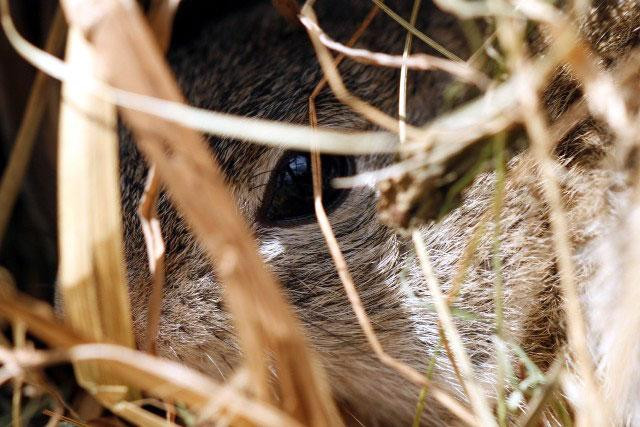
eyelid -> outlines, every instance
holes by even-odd
[[[272,170],[256,216],[256,221],[266,226],[285,227],[304,224],[314,221],[315,217],[313,206],[313,201],[311,177],[311,165],[309,154],[305,152],[287,151],[280,158]],[[334,189],[329,183],[332,178],[353,173],[353,158],[345,156],[322,156],[323,182],[323,198],[325,202],[325,209],[329,213],[344,201],[349,190]],[[293,169],[286,163],[296,159],[291,156],[305,156],[305,161],[302,165],[308,167],[297,178],[309,179],[302,187],[295,181],[296,176],[292,175]],[[306,204],[300,209],[294,205],[293,209],[289,212],[278,212],[278,207],[273,206],[275,196],[280,196],[279,203],[294,202],[300,201]],[[294,180],[283,184],[280,174],[289,174]],[[290,193],[282,195],[278,192],[290,190]],[[334,194],[326,194],[330,191]]]

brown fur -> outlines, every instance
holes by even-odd
[[[408,424],[413,416],[418,390],[393,371],[381,365],[373,355],[357,323],[316,223],[272,228],[255,221],[266,182],[283,151],[211,137],[212,153],[222,165],[242,213],[253,226],[264,258],[281,281],[327,371],[336,398],[354,416],[368,425]],[[306,34],[284,22],[267,3],[234,13],[205,28],[199,36],[169,55],[179,80],[189,100],[198,106],[238,114],[307,124],[307,98],[322,76]],[[438,322],[409,240],[396,234],[376,221],[375,194],[371,189],[357,188],[329,215],[366,308],[385,350],[423,372],[436,352],[435,381],[462,397],[463,393],[444,351],[438,352]],[[506,326],[510,336],[541,366],[546,366],[564,340],[561,317],[562,305],[546,207],[533,160],[524,152],[511,161],[502,226],[501,256],[504,268]],[[216,277],[202,252],[164,193],[159,208],[167,250],[167,278],[159,335],[159,352],[222,378],[229,375],[240,359],[239,351]],[[597,266],[587,246],[601,236],[615,214],[616,202],[624,187],[621,176],[606,167],[608,136],[590,120],[578,128],[557,150],[567,167],[561,174],[579,282],[592,277]],[[480,381],[491,391],[495,382],[494,306],[491,225],[480,244],[455,307],[475,313],[472,320],[455,319]],[[421,229],[439,280],[447,291],[457,270],[457,262],[479,219],[493,204],[494,174],[488,172],[478,177],[465,194],[463,204],[440,222]],[[122,138],[122,186],[129,279],[137,337],[143,342],[149,283],[144,244],[135,210],[143,187],[146,166],[125,131]],[[639,9],[633,0],[599,2],[592,15],[596,21],[582,26],[600,53],[611,63],[638,41]],[[345,62],[340,68],[350,89],[394,116],[397,110],[398,71]],[[440,112],[443,91],[451,80],[444,72],[410,73],[409,123],[422,124]],[[371,3],[318,1],[320,24],[337,40],[346,40],[365,16]],[[428,3],[423,8],[417,27],[460,55],[468,55],[457,21]],[[375,19],[360,44],[373,50],[401,53],[405,32],[383,13]],[[319,125],[362,130],[369,125],[325,91],[318,99]],[[545,96],[553,119],[575,98],[575,86],[564,74],[559,77]],[[388,156],[369,156],[356,159],[358,172],[390,164]],[[424,416],[433,424],[445,424],[451,419],[430,399]],[[407,6],[386,2],[407,17]],[[416,50],[430,51],[417,41]]]

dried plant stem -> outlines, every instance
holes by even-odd
[[[576,358],[578,371],[583,381],[589,410],[584,415],[592,420],[593,425],[606,425],[606,409],[603,404],[594,375],[594,366],[587,346],[585,322],[576,285],[571,246],[567,232],[569,228],[562,203],[561,191],[556,174],[559,165],[551,158],[550,134],[539,104],[538,95],[528,89],[522,88],[521,101],[523,109],[522,118],[531,142],[531,151],[538,165],[544,195],[549,208],[552,236],[560,278],[560,284],[563,294],[569,346],[573,351]]]
[[[533,399],[529,402],[527,411],[516,421],[516,426],[521,427],[532,427],[540,425],[540,418],[544,412],[545,407],[550,401],[560,382],[561,375],[563,371],[565,360],[564,352],[560,351],[545,376],[545,383],[537,392]]]
[[[411,34],[415,36],[429,46],[440,53],[445,57],[452,61],[464,62],[464,61],[446,48],[437,42],[415,28],[415,22],[409,23],[397,14],[380,0],[372,0],[372,2],[386,13],[386,14],[403,27]]]
[[[473,416],[453,398],[429,382],[426,378],[413,368],[394,358],[385,352],[374,331],[369,318],[365,311],[343,255],[323,206],[322,201],[320,156],[318,151],[312,150],[312,169],[315,212],[322,232],[337,270],[357,319],[372,349],[381,362],[397,371],[410,381],[424,387],[430,387],[435,398],[459,418],[469,424],[473,424]],[[326,76],[317,84],[309,98],[309,121],[313,128],[318,126],[315,102],[317,96],[326,85],[327,81]],[[373,7],[346,45],[352,46],[361,36],[378,12],[378,8]],[[337,66],[344,59],[344,55],[340,55],[333,65]]]
[[[60,118],[58,181],[58,207],[60,260],[59,265],[59,284],[64,301],[64,315],[76,330],[97,341],[107,340],[131,347],[135,347],[124,268],[119,186],[118,145],[116,131],[116,111],[112,105],[102,102],[68,82],[63,85]],[[80,74],[97,74],[97,62],[93,52],[77,29],[70,28],[66,53],[69,64]],[[103,364],[91,364],[76,367],[80,382],[91,390],[97,386],[118,384],[109,372],[109,367]]]
[[[21,413],[22,399],[23,375],[15,375],[13,383],[12,408],[12,427],[22,427]],[[24,323],[18,320],[13,322],[13,330],[14,348],[19,349],[24,348],[26,337],[26,328]]]
[[[409,68],[423,71],[435,69],[444,71],[453,75],[463,81],[472,83],[481,88],[485,88],[489,85],[490,81],[485,75],[469,66],[466,62],[453,61],[425,54],[417,54],[409,56],[399,56],[378,52],[374,52],[364,49],[356,49],[342,44],[332,39],[321,29],[319,25],[307,17],[303,16],[299,19],[308,31],[314,33],[320,42],[328,48],[345,55],[351,59],[361,63],[396,68],[408,67]]]
[[[151,9],[149,13],[149,19],[151,27],[154,32],[159,45],[162,50],[166,52],[170,43],[174,18],[181,1],[182,0],[152,0]]]
[[[350,93],[344,84],[339,72],[329,51],[321,41],[316,33],[308,29],[307,31],[316,53],[320,65],[323,71],[324,75],[336,98],[375,124],[394,133],[398,133],[398,124],[397,120]],[[317,19],[313,10],[309,3],[302,7],[301,18],[305,18],[310,23],[317,25]],[[419,133],[417,129],[412,126],[407,126],[407,135],[410,139],[414,139]],[[316,146],[322,147],[321,143]]]
[[[494,276],[495,311],[495,325],[498,342],[503,342],[505,339],[503,306],[504,302],[504,286],[502,272],[502,258],[500,250],[501,238],[501,215],[504,202],[505,180],[505,161],[504,157],[506,133],[499,133],[494,138],[495,185],[494,196],[493,217],[494,227],[492,247],[492,268]],[[505,400],[505,387],[506,377],[509,361],[502,345],[496,345],[497,357],[497,415],[499,426],[507,426],[507,408]]]
[[[154,354],[156,350],[156,338],[158,333],[165,280],[165,246],[156,207],[157,199],[160,189],[160,183],[155,171],[155,166],[151,166],[148,173],[144,191],[140,201],[138,212],[147,250],[149,269],[152,279],[152,289],[147,306],[147,319],[146,342],[145,347],[147,352]]]
[[[85,363],[91,361],[104,361],[113,367],[112,373],[140,388],[161,399],[174,399],[183,402],[196,410],[203,410],[211,401],[239,415],[243,419],[262,425],[300,425],[285,414],[272,407],[248,398],[231,388],[217,384],[205,375],[182,364],[153,356],[120,346],[109,344],[91,344],[54,318],[47,305],[20,294],[13,294],[7,299],[4,294],[0,300],[0,316],[8,319],[22,321],[30,332],[49,345],[59,349],[50,351],[20,350],[14,351],[0,347],[0,360],[4,363],[8,362],[12,368],[7,378],[12,378],[15,374],[15,370],[26,370],[69,361]],[[120,409],[131,418],[134,402],[128,405],[116,404],[112,401],[101,402],[115,410]],[[0,378],[4,375],[0,369]]]
[[[476,381],[472,366],[461,339],[453,322],[450,309],[441,290],[432,268],[427,251],[419,231],[415,230],[412,234],[412,239],[435,306],[442,327],[449,343],[462,377],[464,386],[466,390],[476,418],[476,422],[484,426],[494,426],[496,423],[488,403],[480,386]]]
[[[151,165],[148,172],[145,188],[139,204],[138,211],[147,250],[149,265],[149,270],[152,277],[152,290],[147,307],[147,315],[146,348],[147,352],[154,354],[156,350],[156,341],[159,328],[161,308],[165,281],[165,247],[160,224],[157,214],[157,200],[160,189],[160,182],[155,170],[155,166]],[[160,48],[166,53],[169,46],[172,27],[176,12],[181,0],[156,0],[150,13],[150,22]]]
[[[29,95],[24,113],[8,162],[2,175],[2,179],[0,183],[0,242],[2,242],[14,205],[26,173],[33,147],[44,111],[49,90],[52,83],[45,73],[38,71]],[[46,52],[55,54],[61,51],[64,45],[66,25],[62,13],[58,10],[55,14],[47,40],[45,48]]]
[[[234,200],[226,187],[223,173],[215,163],[205,142],[196,132],[125,108],[122,113],[124,119],[133,130],[139,148],[155,166],[162,183],[197,238],[207,252],[224,288],[226,300],[234,321],[255,393],[261,401],[278,403],[293,418],[315,425],[340,425],[341,421],[330,394],[329,387],[313,353],[308,349],[299,324],[273,276],[264,266],[249,228],[237,211]],[[132,1],[103,0],[104,13],[85,27],[105,64],[128,63],[127,73],[112,73],[108,78],[119,88],[148,96],[157,96],[175,103],[184,102],[177,85],[137,5]],[[69,20],[82,26],[86,19],[81,10],[73,9],[73,1],[64,1],[63,6]],[[279,398],[274,396],[274,378]],[[278,374],[273,378],[271,369]],[[193,188],[200,189],[195,195]]]
[[[63,82],[70,81],[99,98],[120,107],[154,116],[170,123],[179,124],[191,129],[215,135],[272,146],[285,147],[295,150],[308,150],[310,142],[317,144],[324,152],[338,154],[362,154],[382,152],[394,152],[396,148],[396,139],[384,132],[344,132],[333,129],[311,129],[307,126],[302,126],[211,111],[187,105],[182,101],[168,100],[145,94],[136,93],[111,86],[93,76],[79,75],[62,61],[34,46],[18,33],[9,13],[8,0],[0,0],[0,16],[3,29],[13,47],[24,59],[37,68],[52,77]]]

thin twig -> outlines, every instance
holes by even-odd
[[[550,210],[550,216],[553,244],[556,253],[561,287],[563,294],[567,325],[568,344],[575,354],[579,373],[584,383],[589,404],[589,414],[595,425],[604,425],[606,419],[602,402],[594,374],[594,366],[587,346],[585,322],[580,303],[580,299],[575,281],[575,273],[572,258],[571,244],[567,233],[569,227],[562,203],[561,189],[556,175],[559,165],[551,157],[550,134],[544,117],[539,104],[538,95],[529,88],[522,87],[520,95],[521,103],[523,107],[522,118],[531,142],[531,151],[537,162],[542,184],[544,196]]]
[[[408,67],[409,68],[423,71],[437,69],[444,71],[453,75],[463,81],[472,83],[482,89],[486,89],[491,81],[482,73],[471,67],[464,62],[449,60],[426,54],[416,54],[404,56],[395,55],[379,52],[374,52],[364,49],[356,49],[337,42],[329,37],[318,24],[310,20],[308,17],[303,16],[299,19],[308,31],[314,33],[321,43],[330,49],[345,55],[354,60],[361,63],[396,68]]]
[[[73,81],[75,85],[95,95],[120,107],[144,113],[195,130],[214,135],[272,146],[283,147],[296,150],[308,150],[310,143],[317,144],[324,152],[338,154],[361,154],[385,152],[395,152],[397,144],[395,138],[384,132],[344,132],[333,129],[312,129],[307,126],[296,125],[261,119],[243,117],[231,114],[216,112],[187,105],[182,101],[167,100],[114,87],[91,76],[78,75],[62,61],[31,44],[17,31],[9,13],[8,0],[0,0],[1,23],[7,37],[14,48],[24,59],[51,77],[61,81]]]
[[[146,350],[153,355],[156,350],[156,341],[159,327],[165,277],[165,247],[160,222],[157,216],[157,209],[156,205],[160,187],[160,183],[155,171],[155,167],[151,166],[148,173],[144,191],[139,203],[138,212],[146,245],[150,273],[152,277],[152,289],[147,306],[147,313]]]
[[[308,29],[307,32],[315,50],[318,61],[322,69],[324,76],[337,99],[373,123],[394,133],[398,133],[398,123],[396,119],[392,117],[349,92],[344,83],[329,51],[321,41],[316,33]],[[301,19],[305,18],[310,22],[317,25],[317,19],[312,8],[307,2],[302,8]],[[411,126],[407,126],[407,135],[410,139],[414,139],[419,133],[415,127]],[[316,145],[321,149],[322,145],[320,143]]]
[[[474,411],[478,423],[484,426],[495,426],[496,423],[491,411],[489,404],[485,397],[481,388],[477,382],[473,370],[472,365],[464,347],[460,336],[453,322],[450,310],[445,297],[441,290],[432,268],[422,236],[417,229],[412,234],[412,238],[420,264],[422,268],[442,327],[451,346],[452,352],[459,367],[460,371],[469,399]]]
[[[0,183],[0,243],[2,242],[15,202],[25,176],[37,134],[46,105],[45,100],[51,86],[51,81],[43,71],[38,71],[31,89],[23,117],[7,164]],[[45,51],[49,53],[56,54],[60,52],[64,46],[66,25],[61,11],[57,10],[54,16],[50,31],[46,42]]]
[[[468,424],[474,424],[473,416],[456,400],[430,382],[427,378],[411,367],[396,359],[385,352],[374,331],[369,318],[364,309],[351,275],[328,218],[322,202],[321,172],[320,157],[318,150],[311,150],[312,166],[314,205],[317,219],[340,278],[360,326],[371,348],[382,363],[396,370],[410,381],[423,387],[430,387],[433,395],[441,404]],[[327,83],[326,76],[317,84],[309,98],[309,120],[312,127],[318,127],[315,99]],[[348,46],[354,45],[369,25],[378,12],[378,7],[373,7],[346,45]],[[335,61],[334,66],[338,65],[345,55],[340,55]]]

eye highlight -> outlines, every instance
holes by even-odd
[[[312,171],[310,154],[305,152],[297,152],[291,151],[284,154],[272,172],[258,216],[259,220],[268,225],[291,225],[306,222],[314,218]],[[344,200],[347,190],[331,188],[330,182],[333,178],[350,174],[352,170],[352,159],[344,156],[338,156],[322,155],[321,159],[322,177],[322,196],[324,205],[328,212],[334,209]]]

